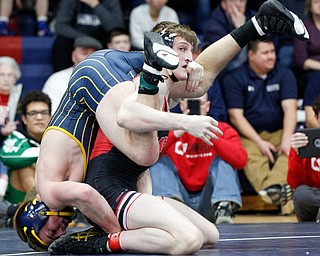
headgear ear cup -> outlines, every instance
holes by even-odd
[[[31,248],[38,251],[46,251],[49,245],[43,241],[38,237],[38,233],[45,224],[50,216],[54,216],[73,217],[75,213],[71,207],[65,209],[67,211],[50,211],[44,202],[40,201],[35,198],[35,199],[26,202],[21,204],[16,213],[14,219],[15,225],[18,235],[23,241],[28,243]]]

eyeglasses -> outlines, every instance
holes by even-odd
[[[31,118],[35,118],[39,113],[42,117],[46,117],[50,115],[50,114],[49,110],[45,110],[41,111],[37,112],[39,111],[31,111],[26,113],[26,115],[30,116]]]

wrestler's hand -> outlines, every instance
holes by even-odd
[[[201,139],[206,143],[211,146],[213,146],[211,139],[217,140],[218,138],[217,134],[218,135],[222,136],[223,134],[221,130],[217,127],[218,123],[216,120],[209,116],[193,115],[190,115],[186,116],[187,121],[185,123],[185,131],[190,134]]]
[[[198,63],[194,61],[188,63],[188,72],[189,74],[186,87],[186,90],[191,92],[195,91],[202,81],[204,77],[204,68]]]

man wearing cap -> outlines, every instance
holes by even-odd
[[[59,104],[64,92],[67,90],[68,82],[74,68],[83,60],[89,55],[95,51],[102,49],[102,45],[97,39],[87,36],[83,36],[85,37],[80,37],[75,40],[74,47],[71,57],[74,64],[73,66],[62,70],[52,74],[47,80],[42,90],[45,93],[49,96],[52,102],[52,113],[54,113],[58,107]]]

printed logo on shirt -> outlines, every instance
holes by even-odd
[[[188,143],[182,143],[181,141],[177,141],[175,145],[175,153],[182,156],[185,154],[188,147]]]
[[[175,145],[175,153],[178,155],[184,156],[185,154],[185,158],[189,159],[194,158],[198,158],[211,157],[213,154],[210,149],[210,148],[211,147],[204,143],[196,144],[191,145],[187,154],[188,145],[189,147],[188,143],[182,143],[181,141],[177,141]]]
[[[279,91],[280,89],[280,84],[276,83],[278,84],[267,85],[266,87],[266,91],[268,92]]]
[[[248,92],[254,92],[255,90],[254,86],[250,85],[249,84],[247,88]]]
[[[97,15],[87,14],[79,14],[77,17],[77,23],[80,25],[94,26],[98,26],[101,25],[101,22],[98,16]]]
[[[314,157],[312,157],[311,160],[311,168],[315,171],[320,172],[320,158]]]

